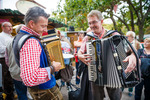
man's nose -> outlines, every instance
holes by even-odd
[[[92,22],[89,26],[89,27],[93,27],[94,25]]]
[[[44,32],[47,32],[47,28],[48,27],[44,28]]]
[[[11,31],[12,29],[13,31],[13,27],[9,27]]]

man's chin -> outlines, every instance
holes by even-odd
[[[97,31],[95,30],[92,31],[95,33],[97,33]]]
[[[44,34],[42,33],[37,33],[41,36]]]
[[[95,28],[91,30],[91,31],[95,33],[95,32],[99,31]]]

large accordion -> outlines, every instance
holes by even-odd
[[[62,52],[61,45],[59,37],[56,36],[56,34],[52,34],[44,36],[43,35],[41,42],[44,46],[46,46],[48,57],[51,64],[53,61],[60,62],[62,66],[60,69],[66,68],[65,67],[65,65],[63,56]]]
[[[129,87],[133,87],[138,84],[141,80],[141,79],[138,56],[137,56],[136,52],[125,36],[117,35],[115,35],[105,39],[100,39],[88,41],[86,44],[87,50],[87,55],[88,53],[91,57],[91,61],[89,65],[88,66],[88,70],[89,80],[94,82],[100,86],[105,86],[114,88],[118,88],[122,87],[126,88]],[[123,61],[127,56],[131,54],[132,51],[135,54],[136,58],[136,65],[135,70],[134,70],[131,72],[125,73],[125,69],[127,68],[128,62],[123,62]]]

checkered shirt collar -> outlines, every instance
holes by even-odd
[[[25,26],[22,26],[20,30],[26,31],[27,32],[33,35],[40,37],[40,34],[39,34],[33,30]]]

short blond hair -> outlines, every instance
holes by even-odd
[[[135,32],[131,31],[129,31],[125,34],[130,36],[134,38],[135,38],[136,34],[135,36]]]
[[[97,10],[92,10],[87,16],[87,18],[94,16],[95,16],[101,21],[103,18],[101,12]]]
[[[24,26],[24,24],[19,24],[16,28],[16,30],[15,28],[16,33],[20,33],[19,32],[22,26]]]
[[[143,40],[146,41],[150,42],[150,37],[146,38]]]

